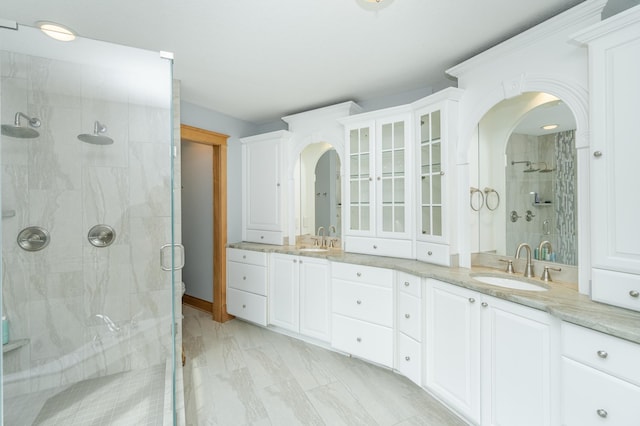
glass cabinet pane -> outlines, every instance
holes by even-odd
[[[405,213],[404,215],[405,207],[403,206],[396,206],[394,209],[394,232],[404,232],[405,228],[404,219]]]
[[[422,235],[442,236],[442,170],[441,117],[441,111],[434,111],[421,116],[420,127],[421,136],[420,134],[421,147],[420,151],[421,181],[420,201],[422,218]]]
[[[394,123],[393,139],[394,138],[394,149],[400,149],[404,148],[405,144],[404,138],[405,132],[405,123],[402,121]]]
[[[350,141],[349,142],[349,168],[350,166],[349,176],[350,230],[361,230],[368,229],[370,194],[370,151],[369,140],[370,142],[369,128],[364,128],[354,129],[349,132]]]
[[[382,125],[381,133],[382,131],[381,138],[381,144],[382,150],[392,149],[393,145],[393,124],[391,123]]]
[[[394,169],[392,173],[396,176],[404,176],[405,155],[404,150],[396,150],[394,155],[393,164]]]
[[[382,176],[389,176],[393,174],[393,165],[394,167],[393,158],[393,151],[383,151],[381,156]]]
[[[359,131],[358,129],[354,129],[350,131],[350,152],[353,153],[358,153],[359,151],[360,140],[359,135]]]

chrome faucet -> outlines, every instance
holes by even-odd
[[[548,246],[549,251],[547,252],[550,254],[551,254],[553,250],[552,247],[551,242],[547,240],[540,242],[540,244],[538,250],[538,255],[540,256],[540,260],[548,260],[544,258],[542,258],[542,252],[543,248],[545,245]]]
[[[317,232],[316,236],[321,237],[320,247],[324,247],[326,246],[326,242],[325,229],[323,226],[320,226],[317,231]],[[321,233],[322,231],[322,235]]]
[[[328,246],[329,244],[329,248],[335,248],[336,243],[338,242],[337,235],[336,227],[334,225],[330,225],[329,230],[329,237],[331,237],[331,235],[332,231],[333,233],[334,238],[330,238],[329,241]]]
[[[517,248],[516,252],[515,257],[517,260],[520,256],[520,252],[523,247],[526,248],[527,254],[527,262],[525,267],[524,276],[527,277],[534,277],[534,273],[533,268],[531,261],[531,247],[526,243],[521,243]]]

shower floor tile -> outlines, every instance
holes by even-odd
[[[163,425],[164,398],[165,364],[142,370],[138,370],[82,381],[69,387],[48,399],[32,425],[64,425],[68,426],[93,425]]]

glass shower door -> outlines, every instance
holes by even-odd
[[[180,327],[181,307],[172,272],[161,269],[159,247],[174,243],[172,189],[178,186],[173,176],[172,93],[172,62],[151,52],[81,38],[67,44],[51,40],[38,30],[21,26],[18,30],[0,29],[0,113],[2,124],[0,147],[2,211],[2,314],[6,319],[2,360],[3,372],[2,395],[4,424],[170,424],[174,423],[176,347],[176,321]],[[180,252],[171,249],[170,268],[180,263]]]

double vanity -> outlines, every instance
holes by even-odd
[[[600,22],[604,0],[590,0],[447,71],[459,84],[407,105],[365,112],[353,101],[285,117],[289,130],[243,138],[243,242],[227,245],[227,312],[241,319],[395,370],[429,392],[473,425],[624,425],[638,423],[634,405],[640,398],[640,232],[634,214],[640,207],[633,181],[638,155],[635,113],[639,109],[640,5]],[[561,128],[544,134],[530,117],[548,114]],[[321,182],[320,158],[331,151],[327,184]],[[514,259],[521,247],[534,248],[526,259]],[[533,276],[523,276],[530,263]]]

